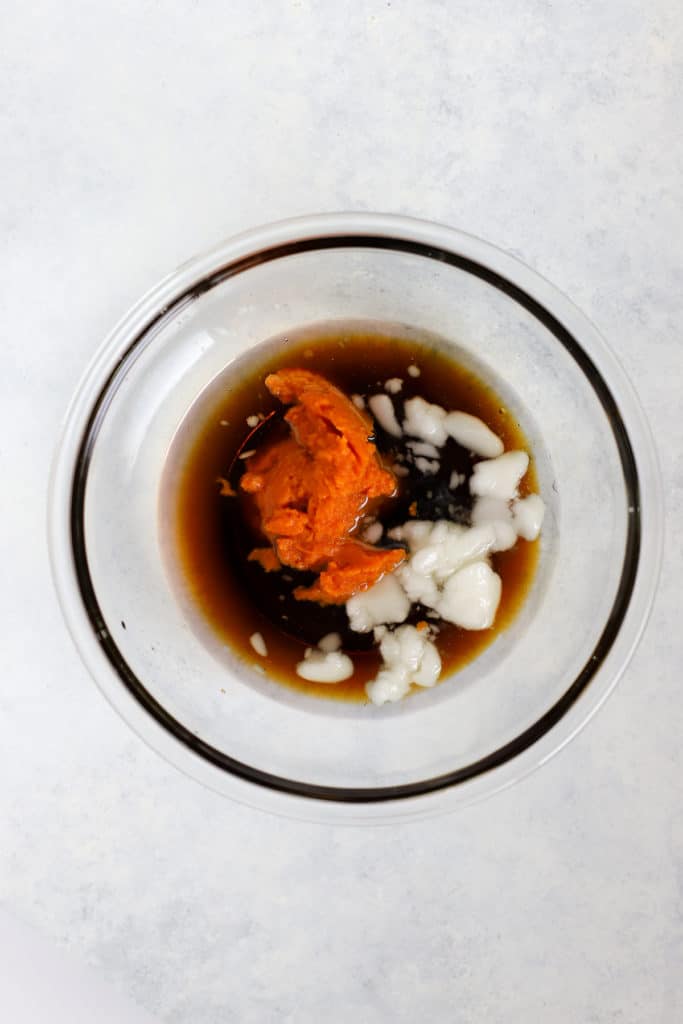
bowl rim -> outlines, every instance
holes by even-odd
[[[48,505],[48,540],[53,577],[64,617],[79,653],[103,694],[134,730],[168,760],[189,775],[238,800],[280,813],[314,819],[382,822],[420,817],[471,801],[510,785],[559,751],[585,725],[614,688],[642,635],[653,601],[661,564],[662,532],[661,487],[654,445],[642,410],[623,369],[593,324],[555,287],[516,258],[482,240],[447,226],[391,214],[341,213],[299,217],[262,226],[229,239],[181,265],[141,298],[108,335],[83,375],[69,407],[52,468]],[[516,738],[475,763],[433,779],[391,787],[347,788],[315,785],[272,775],[233,759],[198,738],[175,719],[155,700],[128,666],[101,614],[89,570],[82,515],[90,456],[116,386],[150,339],[150,330],[225,279],[273,259],[315,249],[370,247],[409,252],[460,267],[506,293],[540,320],[573,357],[591,385],[611,425],[622,466],[629,513],[622,575],[614,603],[596,646],[573,683],[550,709]]]

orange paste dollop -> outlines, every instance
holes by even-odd
[[[284,417],[290,427],[290,436],[266,445],[248,459],[240,487],[253,497],[260,519],[260,528],[271,544],[253,550],[249,558],[259,561],[268,572],[285,565],[300,570],[312,570],[320,573],[312,586],[295,590],[296,598],[324,603],[342,603],[358,591],[369,588],[404,559],[404,551],[374,548],[351,536],[370,500],[394,495],[397,481],[392,473],[381,465],[374,443],[369,438],[372,428],[366,416],[336,387],[319,374],[303,369],[291,368],[268,375],[265,382],[270,392],[290,408]]]

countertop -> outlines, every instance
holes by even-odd
[[[673,1022],[683,1018],[683,719],[680,581],[683,568],[681,404],[683,284],[683,13],[675,0],[602,4],[534,2],[250,2],[93,3],[8,0],[0,44],[0,314],[3,361],[0,389],[2,507],[0,609],[0,904],[163,1021],[179,1023],[344,1022]],[[581,735],[550,763],[514,788],[468,810],[415,825],[362,830],[285,821],[228,802],[170,768],[128,730],[93,686],[62,624],[50,577],[45,530],[48,470],[65,407],[86,362],[110,327],[154,281],[198,251],[248,226],[299,213],[342,209],[391,210],[447,222],[511,250],[558,285],[595,321],[634,382],[660,450],[668,528],[660,591],[643,642],[614,695]]]

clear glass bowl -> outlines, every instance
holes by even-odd
[[[115,329],[91,363],[72,402],[54,465],[49,512],[50,549],[57,589],[68,626],[86,663],[104,694],[135,730],[172,763],[223,794],[274,811],[323,820],[377,822],[415,817],[453,807],[506,786],[546,760],[578,731],[614,687],[642,631],[656,586],[662,537],[661,500],[654,451],[645,421],[625,374],[591,323],[549,283],[508,255],[477,239],[439,225],[386,215],[344,214],[312,217],[275,224],[235,238],[180,268],[150,292]],[[315,322],[339,318],[401,323],[439,337],[501,392],[532,443],[547,513],[536,580],[520,616],[481,656],[452,678],[395,706],[345,705],[297,693],[214,656],[175,597],[163,557],[158,504],[162,471],[175,432],[195,398],[226,365],[260,342]]]

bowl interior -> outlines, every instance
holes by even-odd
[[[79,583],[92,622],[123,682],[168,731],[226,770],[288,791],[343,800],[373,799],[424,792],[470,777],[516,755],[557,721],[588,686],[618,631],[633,583],[638,550],[637,483],[629,443],[616,406],[595,366],[562,325],[526,293],[475,262],[435,248],[388,239],[339,238],[280,248],[204,274],[137,332],[101,389],[76,468],[72,526]],[[190,610],[177,600],[166,566],[159,499],[164,467],[176,430],[199,393],[228,365],[264,342],[286,345],[288,336],[305,325],[336,320],[393,323],[427,336],[494,386],[518,419],[532,446],[547,513],[536,580],[520,615],[481,656],[454,677],[395,706],[342,705],[296,693],[243,665],[197,629]]]

